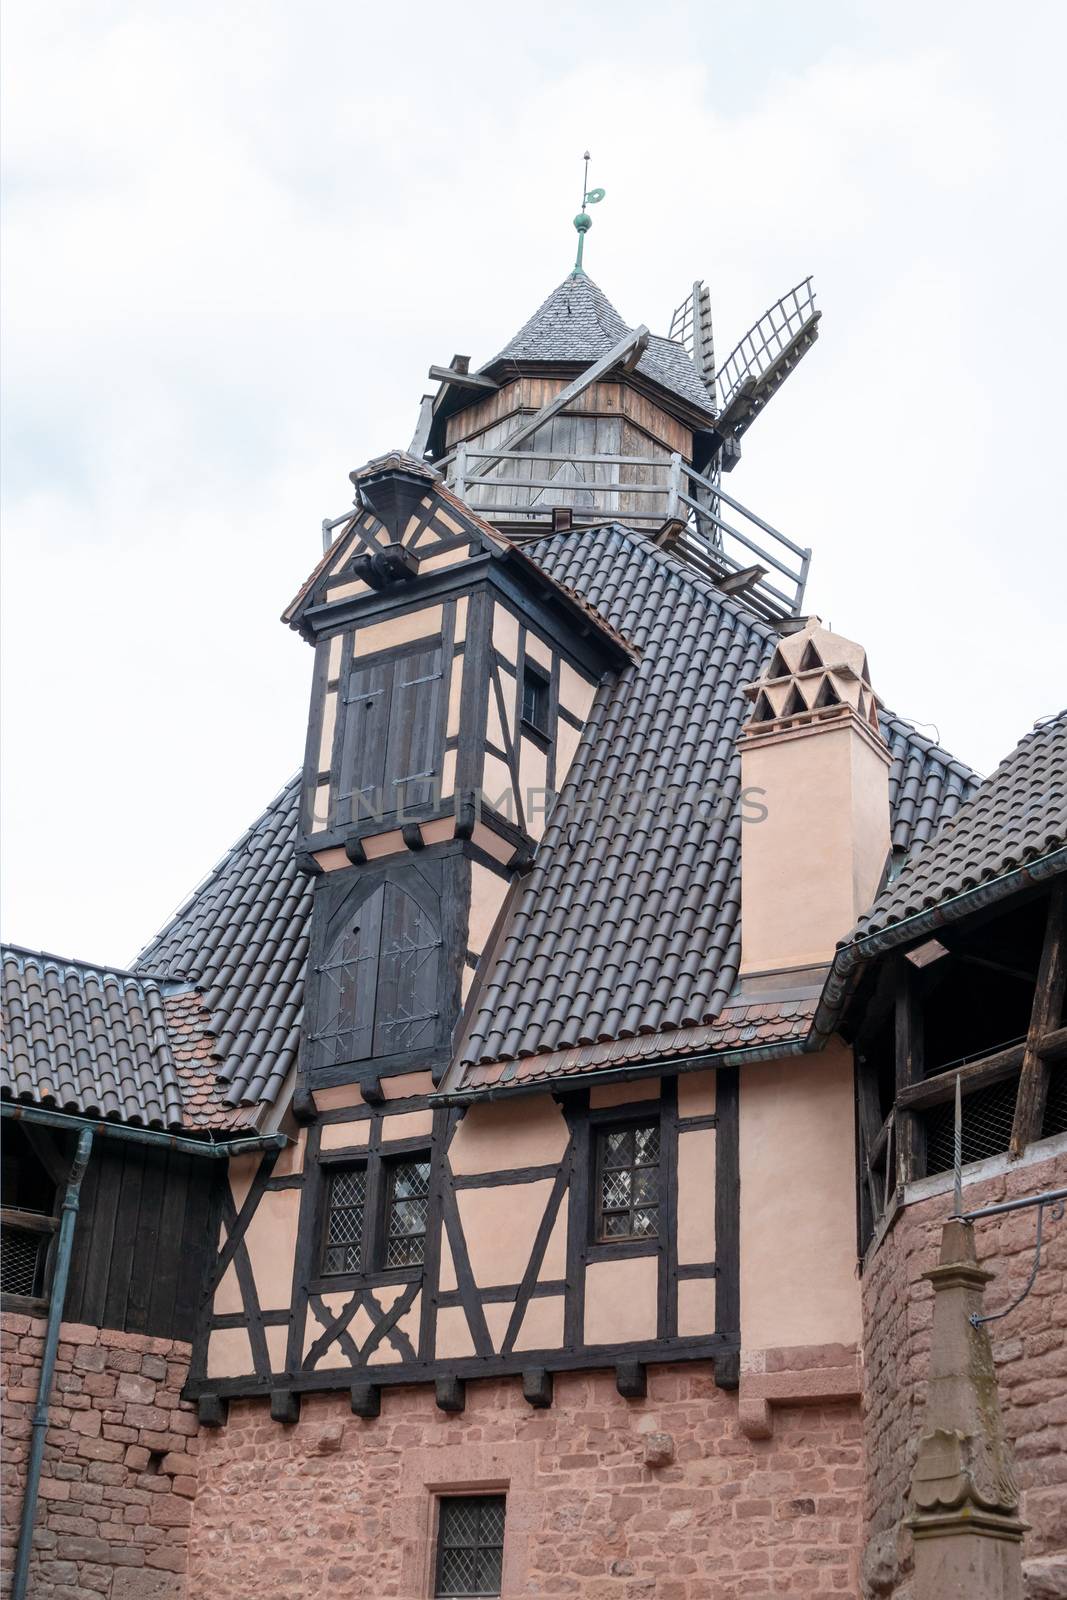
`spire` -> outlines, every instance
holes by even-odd
[[[605,196],[605,190],[601,188],[588,189],[588,174],[590,154],[587,150],[584,154],[584,170],[582,204],[580,212],[574,217],[574,226],[578,233],[578,245],[575,266],[571,276],[584,276],[583,261],[584,239],[592,224],[592,220],[585,208],[589,205],[599,203]]]

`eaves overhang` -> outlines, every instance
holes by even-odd
[[[886,927],[839,945],[828,974],[812,1025],[809,1048],[818,1050],[836,1030],[845,1012],[865,965],[885,954],[948,925],[959,923],[970,915],[1067,872],[1067,847],[1061,847]]]

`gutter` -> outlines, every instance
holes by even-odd
[[[0,1116],[69,1132],[89,1132],[97,1137],[138,1143],[206,1158],[223,1159],[259,1151],[280,1151],[293,1141],[281,1133],[241,1137],[219,1141],[201,1140],[160,1130],[85,1118],[65,1113],[51,1111],[32,1105],[2,1101],[0,1105]]]
[[[23,1600],[26,1595],[41,1470],[49,1417],[49,1405],[68,1279],[81,1184],[89,1161],[93,1138],[91,1126],[81,1129],[63,1201],[42,1361],[31,1427],[31,1439],[11,1594],[12,1600]]]
[[[489,1085],[465,1091],[437,1092],[432,1097],[432,1104],[444,1106],[460,1106],[529,1094],[629,1081],[663,1071],[681,1074],[689,1071],[736,1066],[790,1056],[798,1056],[812,1049],[806,1034],[769,1044],[717,1052],[705,1052],[680,1059],[669,1054],[630,1062],[623,1066],[581,1073],[539,1077],[516,1083]]]
[[[953,896],[928,909],[911,915],[877,932],[868,934],[839,947],[827,977],[812,1025],[808,1049],[819,1050],[834,1031],[862,964],[915,937],[931,933],[941,927],[961,920],[972,912],[1028,888],[1039,885],[1061,872],[1067,872],[1067,847],[1061,847],[1022,866]]]

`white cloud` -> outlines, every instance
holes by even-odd
[[[498,6],[372,8],[365,4],[151,4],[12,1],[6,31],[5,381],[8,937],[114,960],[126,958],[299,764],[311,653],[275,620],[317,556],[319,520],[349,503],[348,469],[411,432],[428,362],[492,354],[569,268],[582,148],[594,149],[593,180],[609,189],[588,244],[590,270],[626,316],[661,327],[695,275],[711,282],[721,350],[787,285],[813,270],[825,314],[820,343],[751,436],[730,490],[815,551],[811,599],[838,628],[865,640],[884,696],[901,712],[932,721],[959,754],[989,768],[1033,719],[1065,698],[1058,614],[1065,576],[1058,520],[1062,99],[1055,79],[1064,33],[1059,6],[1027,6],[1006,31],[992,5],[791,4],[545,7],[537,23]]]

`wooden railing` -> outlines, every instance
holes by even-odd
[[[480,450],[463,444],[437,464],[453,491],[491,522],[550,525],[555,506],[568,506],[578,526],[616,518],[626,525],[663,536],[660,541],[730,591],[735,592],[758,613],[773,619],[802,612],[811,554],[724,491],[719,480],[696,472],[678,453],[659,458],[597,454],[565,454],[528,450]],[[496,464],[487,473],[481,464],[488,461]],[[568,468],[576,476],[560,477]]]

